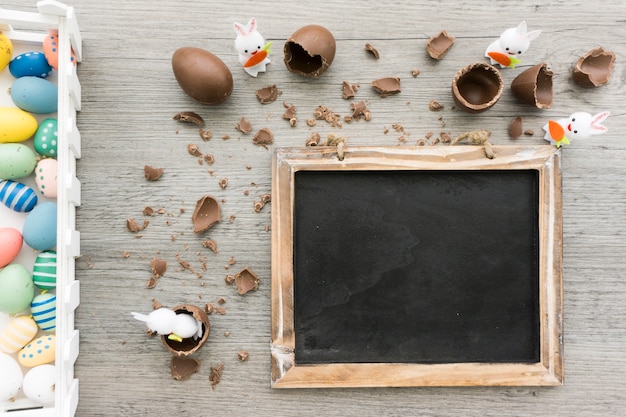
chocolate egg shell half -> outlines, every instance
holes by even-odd
[[[336,49],[336,43],[334,38],[330,31],[321,26],[315,25],[308,25],[299,29],[291,35],[284,45],[284,61],[288,70],[308,77],[317,77],[326,71],[333,61]]]
[[[177,314],[190,314],[196,319],[202,322],[203,326],[203,333],[201,338],[196,340],[192,338],[185,338],[180,342],[168,339],[167,335],[162,335],[161,340],[165,348],[172,353],[179,356],[187,356],[196,352],[207,341],[210,331],[210,325],[208,316],[204,310],[194,305],[185,304],[171,308]]]
[[[581,86],[588,87],[598,87],[605,84],[609,81],[614,65],[616,57],[615,53],[611,51],[606,51],[604,48],[600,47],[591,50],[577,61],[574,67],[572,76],[575,83]]]
[[[553,73],[548,67],[547,63],[540,63],[522,72],[512,81],[511,88],[514,95],[522,102],[540,109],[550,109],[553,99],[553,86],[552,81]]]
[[[500,72],[494,67],[488,64],[479,62],[467,66],[459,70],[454,77],[452,84],[452,92],[455,103],[462,109],[470,113],[478,113],[486,110],[493,106],[501,97],[504,87]]]
[[[233,80],[231,72],[221,59],[210,52],[199,48],[189,47],[182,47],[175,51],[172,57],[172,68],[176,79],[181,88],[184,92],[195,100],[203,104],[214,105],[221,103],[229,97],[233,89]]]

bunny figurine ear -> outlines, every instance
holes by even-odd
[[[257,23],[255,18],[253,17],[248,21],[247,26],[247,32],[250,33],[256,31],[257,27]]]
[[[591,129],[592,135],[602,134],[608,131],[608,130],[605,126],[601,125],[602,122],[607,119],[610,113],[611,112],[607,111],[605,112],[599,113],[593,116],[592,118],[591,125]]]
[[[516,34],[517,34],[519,38],[524,39],[531,41],[535,39],[540,35],[541,31],[542,30],[537,30],[529,32],[527,32],[527,25],[525,21],[523,21],[517,26],[516,30]]]
[[[241,24],[236,22],[234,24],[234,29],[237,34],[237,35],[244,36],[248,33],[247,28]]]

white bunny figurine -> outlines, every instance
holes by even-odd
[[[184,313],[176,314],[173,310],[166,308],[159,308],[146,315],[134,312],[131,313],[135,319],[145,322],[149,330],[160,335],[168,335],[168,339],[182,341],[182,339],[193,337],[195,339],[201,338],[203,333],[202,323],[189,314]]]
[[[235,40],[235,47],[239,55],[239,61],[249,75],[256,77],[259,72],[266,72],[266,65],[272,61],[268,58],[271,42],[266,44],[264,38],[257,30],[257,23],[255,18],[251,18],[245,26],[239,23],[235,22],[234,27],[237,36]]]
[[[517,27],[507,29],[500,35],[499,39],[491,43],[487,48],[484,55],[490,59],[492,65],[499,64],[501,68],[507,67],[514,68],[515,65],[521,62],[517,57],[528,50],[531,41],[537,38],[541,32],[540,30],[528,32],[526,22],[522,21]]]
[[[563,118],[555,121],[549,120],[547,124],[542,127],[546,133],[544,139],[558,147],[562,144],[569,144],[571,139],[586,139],[594,135],[604,134],[608,129],[601,124],[609,116],[610,112],[606,111],[593,115],[586,112],[577,112],[572,114],[567,118]]]

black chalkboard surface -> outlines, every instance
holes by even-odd
[[[297,364],[382,362],[405,363],[494,362],[539,362],[539,340],[538,195],[539,175],[537,170],[506,170],[502,171],[302,171],[295,173],[294,232],[295,359]]]
[[[563,383],[562,203],[560,150],[552,146],[492,146],[488,158],[483,146],[383,147],[347,147],[275,148],[272,166],[271,377],[272,388],[513,385],[559,385]]]

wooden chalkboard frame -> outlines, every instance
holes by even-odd
[[[494,146],[497,158],[487,159],[482,146],[418,147],[350,147],[345,149],[345,156],[341,161],[337,157],[337,149],[332,147],[280,148],[275,150],[272,169],[271,347],[271,384],[273,388],[389,387],[394,386],[522,386],[561,385],[563,381],[562,218],[562,206],[560,150],[552,146],[524,146]],[[295,354],[294,301],[294,174],[302,170],[325,171],[365,170],[369,171],[418,170],[517,170],[521,169],[537,170],[539,174],[539,295],[540,361],[536,363],[448,363],[426,364],[402,363],[341,363],[298,365]]]

